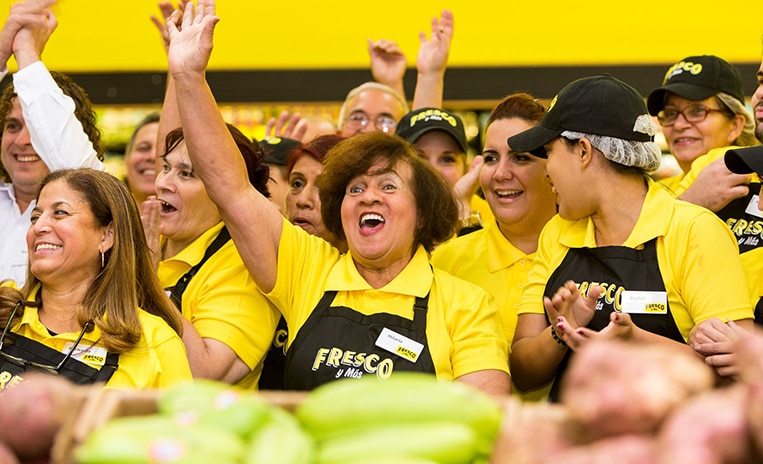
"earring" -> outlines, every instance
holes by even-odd
[[[101,268],[103,269],[105,266],[105,257],[103,252],[101,252]]]

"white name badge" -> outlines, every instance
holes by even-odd
[[[421,343],[399,334],[387,328],[384,328],[377,339],[375,345],[385,350],[395,354],[413,363],[417,361],[424,347]]]
[[[667,306],[667,293],[664,291],[630,291],[624,290],[621,294],[621,302],[622,312],[633,314],[666,314],[668,309]]]
[[[105,365],[106,358],[108,353],[106,349],[102,347],[90,346],[84,346],[80,343],[75,349],[70,358],[72,358],[87,364],[101,366]],[[62,353],[68,354],[74,344],[73,342],[67,342]]]
[[[756,217],[763,218],[763,212],[761,212],[758,206],[759,199],[759,195],[753,195],[750,201],[745,210],[746,213]]]

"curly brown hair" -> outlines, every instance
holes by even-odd
[[[81,123],[84,131],[91,142],[99,160],[103,161],[105,150],[101,137],[101,132],[97,125],[97,116],[94,107],[85,90],[64,74],[54,71],[49,71],[52,77],[64,94],[72,98],[75,106],[75,116]],[[2,132],[13,105],[13,99],[17,97],[14,86],[10,84],[5,87],[0,95],[0,142],[2,138]],[[0,179],[8,183],[13,182],[0,161]]]
[[[367,173],[378,164],[382,163],[382,169],[391,169],[401,163],[409,165],[412,171],[412,181],[417,213],[417,228],[414,232],[414,251],[421,244],[429,253],[438,244],[450,239],[456,231],[458,224],[458,204],[453,192],[441,174],[427,161],[421,158],[412,144],[397,136],[376,131],[354,136],[340,142],[331,149],[324,160],[324,169],[315,182],[319,191],[322,218],[328,230],[341,240],[346,240],[341,217],[341,209],[347,186],[354,178]]]

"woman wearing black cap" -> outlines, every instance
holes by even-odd
[[[759,144],[754,134],[755,126],[753,117],[746,108],[741,76],[737,69],[721,58],[711,55],[687,57],[669,68],[661,87],[651,92],[647,101],[650,114],[658,116],[671,152],[679,162],[684,174],[670,179],[665,183],[678,198],[711,209],[730,227],[736,238],[750,294],[751,305],[756,305],[760,297],[759,277],[763,271],[763,241],[758,230],[763,226],[763,216],[755,206],[761,185],[758,178],[731,172],[723,163],[724,153],[731,149]]]
[[[666,349],[692,350],[685,344],[695,324],[713,317],[743,321],[740,325],[752,324],[752,316],[735,243],[729,229],[706,209],[674,200],[670,194],[650,180],[648,173],[659,167],[660,150],[651,140],[656,129],[637,90],[609,75],[580,79],[566,86],[554,99],[541,124],[507,140],[511,148],[547,157],[546,172],[556,192],[559,214],[551,219],[541,234],[538,251],[520,304],[518,321],[510,361],[512,378],[519,389],[531,389],[554,381],[551,398],[558,398],[560,380],[572,353],[594,337],[622,338],[640,344],[659,344]]]

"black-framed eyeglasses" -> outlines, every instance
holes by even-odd
[[[390,116],[382,114],[376,117],[373,122],[376,129],[386,133],[389,133],[394,131],[398,122]],[[366,127],[371,122],[368,116],[365,112],[357,111],[350,114],[347,121],[347,124],[357,127]]]
[[[10,362],[20,367],[33,367],[54,375],[58,375],[60,370],[65,363],[69,360],[81,341],[88,328],[94,322],[90,320],[85,323],[74,344],[61,361],[56,365],[49,365],[35,362],[11,355],[2,351],[3,344],[10,327],[12,321],[18,308],[23,302],[18,302],[14,307],[0,337],[0,356]]]
[[[697,103],[696,105],[692,105],[680,110],[673,108],[664,109],[658,113],[657,117],[662,126],[672,126],[676,122],[679,115],[682,115],[687,122],[692,123],[696,123],[704,121],[709,113],[714,112],[718,112],[725,113],[727,110],[711,108]]]

